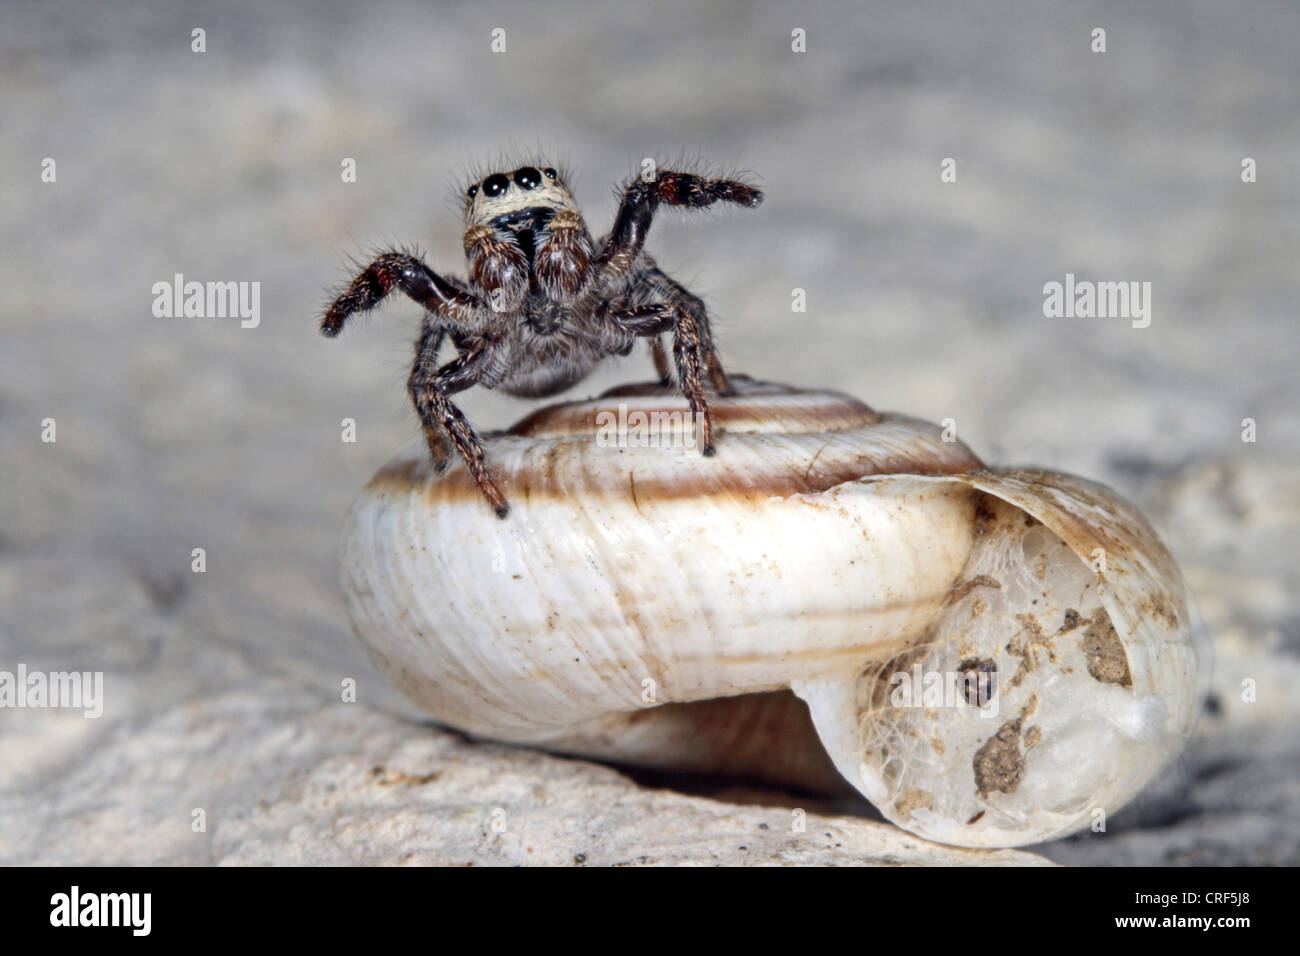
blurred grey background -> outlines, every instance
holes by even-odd
[[[419,244],[435,269],[462,271],[456,196],[465,172],[506,151],[543,153],[577,171],[576,193],[595,232],[613,219],[616,185],[645,157],[692,155],[751,173],[768,194],[761,210],[661,214],[648,245],[661,264],[707,298],[729,370],[853,393],[876,407],[957,422],[959,436],[991,463],[1035,463],[1104,480],[1143,506],[1179,558],[1216,644],[1211,704],[1185,756],[1107,830],[1031,850],[1064,863],[1300,863],[1300,466],[1297,301],[1300,297],[1300,8],[1293,3],[738,3],[7,2],[0,7],[0,217],[0,669],[105,670],[106,713],[96,721],[63,711],[0,710],[0,862],[562,862],[586,839],[594,862],[720,859],[714,847],[787,805],[781,796],[727,790],[702,797],[640,788],[613,771],[465,741],[419,723],[369,667],[350,635],[335,581],[337,529],[354,494],[377,467],[418,432],[403,389],[420,310],[396,300],[335,342],[316,334],[318,311],[357,258],[385,243]],[[1044,318],[1042,286],[1065,278],[1152,282],[1152,320]],[[152,315],[154,282],[187,279],[261,282],[261,323]],[[534,406],[474,390],[461,405],[479,428],[503,427]],[[579,386],[574,397],[652,374],[640,350]],[[772,860],[859,863],[847,850],[753,843]],[[535,827],[521,843],[483,829],[484,808],[500,804]],[[875,823],[827,809],[838,832],[871,833]],[[696,842],[656,845],[673,820]],[[338,702],[343,676],[358,679],[360,703]],[[791,289],[806,289],[807,313],[791,313]],[[357,420],[356,444],[340,441],[340,421]],[[193,548],[206,549],[207,573],[190,572]],[[1257,161],[1258,182],[1242,183],[1242,158]],[[939,182],[944,158],[956,159],[957,182]],[[56,420],[57,443],[41,442],[43,419]],[[341,182],[343,159],[356,159],[357,182]],[[206,53],[191,51],[193,28],[206,30]],[[1095,27],[1106,29],[1106,53],[1091,52]],[[793,29],[806,30],[806,53],[791,51]],[[57,181],[41,182],[44,158],[56,160]],[[1244,418],[1256,421],[1257,442],[1242,443]],[[493,29],[505,29],[506,52],[491,52]]]

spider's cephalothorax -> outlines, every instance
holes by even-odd
[[[547,397],[574,385],[607,355],[628,355],[638,337],[649,339],[661,379],[669,381],[673,374],[659,335],[672,332],[676,379],[692,410],[702,418],[703,454],[713,454],[712,425],[704,390],[704,372],[717,392],[727,392],[727,381],[713,344],[703,302],[659,270],[642,245],[659,204],[700,207],[722,200],[754,208],[763,200],[760,190],[738,181],[663,170],[627,184],[611,233],[594,243],[566,185],[553,167],[530,165],[488,176],[467,187],[464,212],[468,280],[438,275],[414,255],[395,251],[381,253],[330,305],[321,324],[326,336],[337,335],[350,315],[373,308],[396,287],[427,309],[408,386],[434,460],[445,467],[448,439],[466,462],[484,495],[502,518],[507,514],[506,500],[490,476],[479,438],[449,396],[477,384],[523,397]],[[458,355],[439,368],[437,354],[448,338]]]

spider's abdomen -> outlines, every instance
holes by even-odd
[[[515,368],[501,383],[500,389],[508,394],[523,398],[539,398],[552,396],[569,388],[587,376],[593,367],[602,357],[598,354],[574,345],[573,341],[560,337],[551,337],[546,344],[537,349],[540,361],[528,363],[524,366]]]

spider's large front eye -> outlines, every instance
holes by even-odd
[[[530,166],[531,167],[521,167],[514,172],[514,181],[522,188],[526,190],[530,190],[535,188],[541,184],[541,175],[537,169]]]
[[[490,197],[496,197],[509,188],[509,181],[505,175],[498,173],[490,176],[482,182],[482,187],[484,194]]]

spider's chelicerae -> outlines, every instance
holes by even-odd
[[[627,184],[611,232],[594,243],[567,186],[553,167],[526,165],[507,173],[496,172],[467,187],[463,212],[468,279],[438,275],[416,256],[396,251],[382,252],[329,306],[320,326],[326,336],[338,335],[350,315],[372,309],[393,289],[399,289],[426,309],[408,387],[434,461],[442,468],[448,463],[447,439],[456,448],[499,517],[507,516],[507,501],[491,478],[479,437],[450,397],[476,384],[522,397],[551,396],[579,382],[606,356],[629,354],[637,338],[649,338],[659,376],[667,383],[673,376],[659,335],[672,332],[676,379],[693,412],[702,419],[702,452],[713,454],[712,425],[703,382],[705,372],[717,393],[727,393],[727,380],[714,347],[703,302],[664,273],[642,249],[653,217],[660,204],[701,208],[722,200],[754,208],[762,202],[762,192],[746,183],[663,169]],[[439,368],[438,351],[448,338],[458,355]]]

